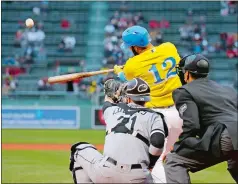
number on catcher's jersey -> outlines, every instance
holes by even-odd
[[[131,125],[130,130],[134,131],[134,128],[137,117],[138,116],[134,115],[129,119],[132,120],[127,123],[123,125],[125,125],[129,123],[131,123]],[[120,116],[117,120],[123,120],[124,116]],[[123,122],[122,122],[118,124],[123,124]]]

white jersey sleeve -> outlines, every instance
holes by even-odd
[[[155,133],[158,132],[162,133],[165,137],[164,127],[163,125],[163,121],[161,117],[160,115],[159,117],[159,115],[155,113],[155,114],[152,115],[150,120],[151,124],[151,127],[150,136]]]

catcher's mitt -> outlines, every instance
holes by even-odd
[[[122,84],[121,82],[113,79],[107,79],[109,80],[105,81],[104,86],[104,91],[105,95],[106,95],[112,99],[115,103],[117,103],[120,95],[120,90],[119,92],[120,87]]]

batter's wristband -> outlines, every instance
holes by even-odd
[[[118,73],[118,77],[122,82],[126,82],[127,81],[125,76],[124,72],[120,72]]]

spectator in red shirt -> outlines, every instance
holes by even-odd
[[[61,22],[61,28],[65,29],[69,29],[70,27],[70,22],[68,20],[64,19],[62,19]]]
[[[170,22],[166,21],[168,20],[162,19],[160,22],[160,28],[169,28],[170,26]]]
[[[149,27],[152,29],[160,28],[160,22],[159,22],[155,20],[150,20],[149,23]]]

